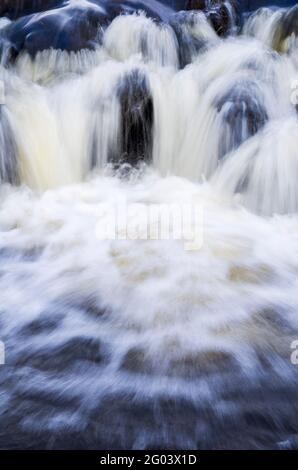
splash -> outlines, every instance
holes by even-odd
[[[204,2],[204,8],[176,12],[158,2],[140,2],[142,11],[136,11],[135,2],[73,2],[51,5],[51,9],[0,21],[1,55],[0,156],[0,290],[1,294],[0,339],[5,345],[5,366],[0,366],[0,377],[3,403],[0,413],[0,448],[219,449],[297,448],[297,368],[290,361],[292,341],[297,340],[298,204],[297,105],[292,85],[297,77],[295,9],[261,9],[241,22],[234,5],[227,2]],[[203,208],[203,246],[192,252],[185,250],[184,240],[121,240],[121,226],[118,239],[98,240],[98,223],[105,224],[107,215],[99,211],[103,204],[119,204],[140,204],[144,206],[197,205]],[[84,18],[92,27],[73,37],[71,34]],[[147,220],[142,220],[140,230],[147,231]],[[44,30],[57,33],[43,38]]]

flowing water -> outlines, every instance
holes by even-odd
[[[120,15],[97,30],[91,47],[74,50],[51,47],[32,52],[30,39],[11,59],[9,40],[13,26],[25,20],[0,19],[2,45],[0,131],[0,338],[5,344],[6,365],[0,366],[0,448],[48,448],[133,449],[298,448],[297,365],[291,364],[291,343],[298,338],[298,126],[296,104],[298,69],[297,31],[289,26],[289,12],[296,18],[294,10],[262,9],[245,18],[240,28],[232,6],[225,2],[229,14],[225,34],[219,34],[205,11],[176,12],[151,2],[162,19],[156,20],[147,12]],[[146,206],[197,204],[203,208],[203,246],[195,251],[186,251],[184,240],[98,239],[99,208],[106,203],[116,207],[120,203]],[[60,18],[75,6],[81,12],[103,6],[72,0]],[[31,24],[61,13],[56,9],[25,19]],[[147,220],[141,222],[141,230],[147,230]]]

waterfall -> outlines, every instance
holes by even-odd
[[[83,180],[93,168],[103,169],[107,163],[128,163],[134,165],[143,159],[165,175],[172,174],[200,182],[229,166],[229,155],[236,151],[239,159],[245,150],[245,142],[258,134],[258,140],[266,139],[264,129],[276,120],[289,118],[297,113],[290,99],[296,75],[295,55],[279,55],[270,49],[285,14],[283,10],[261,9],[247,19],[240,36],[235,38],[232,31],[230,37],[221,41],[203,11],[189,11],[173,15],[168,23],[158,22],[141,13],[117,16],[100,34],[93,50],[70,51],[52,48],[39,51],[33,56],[25,48],[5,72],[8,81],[18,81],[17,85],[8,87],[1,120],[2,134],[6,135],[7,113],[14,122],[15,135],[5,139],[16,141],[14,155],[9,163],[16,176],[13,181],[19,180],[41,189]],[[254,203],[253,210],[263,212],[268,207],[267,213],[296,211],[298,207],[291,202],[287,207],[287,195],[280,194],[273,205],[269,190],[260,207]],[[28,24],[33,26],[40,20],[63,15],[59,9],[34,15]],[[287,174],[277,172],[271,184],[286,188],[292,183],[280,180]],[[10,37],[10,29],[14,23],[5,24],[2,29],[4,37]],[[285,140],[284,159],[293,159]],[[259,184],[263,185],[266,178],[274,176],[259,174]],[[85,5],[93,10],[88,2],[77,2],[81,9]],[[61,9],[67,16],[72,3]],[[226,181],[226,192],[231,192],[231,182]],[[254,171],[254,158],[247,171]],[[255,192],[255,188],[248,186],[247,191]],[[272,168],[276,164],[272,154]],[[236,192],[239,185],[233,185]]]
[[[298,448],[297,370],[290,359],[292,341],[297,340],[298,204],[298,7],[249,2],[210,0],[49,0],[45,2],[26,0],[14,4],[9,0],[0,5],[0,22],[0,339],[5,345],[6,366],[0,365],[1,400],[0,419],[0,448],[181,449],[265,449]],[[180,210],[191,207],[202,210],[194,225],[200,242],[196,250],[184,249],[188,237],[173,237]],[[151,239],[147,234],[159,224],[159,212],[152,224],[147,215],[171,207],[169,237]],[[129,217],[144,237],[137,240],[127,235],[125,214],[131,209]],[[113,236],[101,237],[111,218],[120,214]],[[263,6],[253,11],[247,4]]]

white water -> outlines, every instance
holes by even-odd
[[[267,154],[276,151],[276,144],[266,144],[268,132],[282,121],[291,120],[295,128],[296,112],[292,102],[292,86],[297,76],[295,61],[291,56],[277,55],[257,40],[245,37],[222,40],[215,38],[211,28],[206,37],[207,25],[198,14],[196,38],[200,29],[211,44],[185,69],[178,71],[178,46],[172,29],[168,26],[160,26],[144,16],[123,16],[115,19],[104,35],[104,45],[95,52],[85,51],[70,54],[53,50],[39,53],[33,62],[25,53],[18,59],[15,69],[3,75],[6,86],[6,106],[10,113],[17,143],[20,179],[33,188],[43,189],[84,180],[90,169],[90,153],[96,135],[96,162],[101,169],[108,161],[108,148],[117,146],[120,109],[117,94],[117,86],[124,75],[136,68],[142,70],[147,77],[153,98],[154,114],[153,162],[155,168],[164,175],[173,174],[199,182],[231,165],[228,157],[218,170],[224,139],[229,142],[230,127],[226,124],[223,114],[230,107],[229,95],[239,84],[248,95],[251,87],[252,102],[258,101],[268,116],[267,132],[259,132],[254,139],[260,149],[257,158],[251,158],[247,178],[252,177],[258,161],[265,158],[272,169],[276,166],[276,158]],[[285,191],[277,195],[273,204],[271,190],[266,191],[260,202],[253,205],[244,197],[244,202],[248,207],[266,214],[297,211],[298,192],[295,188],[296,172],[288,172],[287,177],[281,172],[260,171],[256,168],[258,175],[249,191],[248,200],[265,188],[291,186],[293,194],[290,198]],[[291,139],[284,131],[279,142],[285,166],[295,165],[295,159],[292,155]],[[246,145],[240,145],[233,160],[238,161],[246,151]],[[217,103],[226,96],[228,100],[222,113],[217,111]],[[237,185],[227,181],[225,189],[230,193]],[[235,179],[243,178],[243,166],[236,174]],[[248,135],[243,120],[243,140]],[[257,28],[258,22],[250,28],[250,32]]]
[[[104,441],[104,436],[135,448],[149,447],[156,438],[159,444],[187,447],[224,446],[224,433],[237,424],[247,442],[227,444],[241,447],[262,447],[262,443],[247,431],[243,413],[248,410],[245,395],[253,386],[260,397],[266,387],[279,396],[285,383],[290,397],[298,372],[290,363],[291,343],[298,329],[297,307],[298,239],[298,155],[297,150],[298,126],[295,108],[291,102],[291,84],[297,73],[293,56],[277,55],[258,39],[247,37],[218,39],[203,21],[203,34],[211,44],[183,70],[178,70],[178,53],[174,35],[167,26],[158,26],[144,16],[117,18],[105,33],[104,42],[97,51],[73,54],[51,51],[40,53],[33,62],[26,54],[19,58],[15,67],[2,73],[5,84],[5,108],[17,148],[18,171],[22,186],[1,185],[0,227],[1,271],[0,282],[2,335],[6,342],[11,363],[26,365],[3,391],[4,409],[18,416],[18,430],[22,433],[88,433]],[[202,249],[193,253],[185,251],[183,241],[99,241],[96,236],[97,209],[102,202],[156,204],[201,204],[204,209],[204,241]],[[116,91],[119,78],[136,67],[144,71],[149,81],[154,107],[153,165],[133,171],[128,179],[118,179],[105,168],[110,147],[118,151],[120,106]],[[265,110],[269,120],[262,129],[233,152],[220,159],[220,150],[230,131],[215,104],[243,81]],[[183,419],[179,432],[168,425],[161,406],[153,412],[157,424],[137,423],[131,435],[115,419],[120,394],[130,397],[134,406],[159,398],[188,399],[202,415],[189,433]],[[264,402],[260,411],[273,430],[269,445],[292,446],[295,439],[280,423],[292,414],[278,403],[272,417]],[[94,357],[87,361],[80,354],[79,338],[100,342],[105,360],[97,367]],[[69,368],[60,349],[72,339],[77,360]],[[111,415],[97,414],[105,397],[115,394]],[[96,134],[96,167],[90,175],[90,155]],[[34,397],[53,404],[36,411]],[[24,397],[26,406],[14,409],[13,397]],[[54,364],[44,361],[45,354],[56,356]],[[223,396],[226,391],[239,393],[233,400]],[[242,137],[247,138],[247,128],[243,122]],[[94,419],[95,432],[87,428]],[[47,445],[55,446],[56,436]],[[145,33],[146,48],[140,38]]]

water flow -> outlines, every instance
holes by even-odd
[[[172,22],[174,26],[159,24],[142,14],[117,17],[105,31],[102,42],[94,51],[67,52],[52,49],[39,52],[33,59],[25,51],[17,58],[15,66],[5,72],[4,83],[8,83],[5,93],[5,108],[15,123],[14,140],[18,151],[12,171],[18,174],[20,180],[33,187],[42,189],[83,180],[94,166],[102,169],[109,161],[136,163],[138,157],[145,159],[164,175],[173,174],[200,182],[229,165],[227,156],[232,152],[245,153],[245,141],[256,135],[259,142],[266,138],[265,128],[278,120],[294,119],[296,112],[292,101],[292,86],[296,77],[296,64],[294,55],[279,55],[267,47],[272,43],[276,24],[281,19],[282,11],[270,12],[262,10],[251,17],[244,26],[242,37],[220,40],[201,12],[178,13]],[[292,202],[287,203],[287,194],[280,194],[273,205],[271,191],[267,191],[259,208],[257,202],[254,209],[269,214],[276,212],[291,212],[298,209]],[[135,140],[129,120],[140,121],[134,124],[137,128],[152,126],[140,140],[149,140],[146,145],[150,150],[138,149],[139,155],[130,155],[133,144],[120,137],[126,134],[126,140]],[[295,186],[293,181],[284,181],[284,173],[263,172],[259,177],[259,191],[265,186]],[[121,118],[132,110],[129,100],[144,100],[144,94],[151,103],[151,119],[148,124],[148,110],[141,110],[138,115]],[[283,134],[283,160],[292,160],[285,133]],[[253,173],[256,159],[251,159],[248,171]],[[227,192],[240,187],[226,182]],[[0,123],[5,134],[6,121],[4,116]],[[10,181],[11,177],[2,172],[2,179]],[[179,64],[186,61],[188,65],[181,70]],[[275,158],[271,156],[271,166],[275,167]],[[276,146],[272,140],[272,153]],[[8,157],[11,167],[14,161]]]
[[[1,294],[0,339],[5,342],[7,365],[0,368],[3,405],[0,412],[0,447],[99,448],[294,448],[297,444],[297,368],[290,362],[291,342],[297,338],[298,206],[298,124],[291,86],[297,75],[294,39],[285,55],[273,49],[274,32],[284,11],[271,12],[263,10],[248,20],[241,33],[220,37],[202,12],[179,12],[166,24],[152,20],[143,13],[116,17],[104,31],[94,50],[68,51],[49,49],[32,56],[23,49],[7,67],[2,66],[3,96],[0,112],[0,290]],[[204,209],[203,248],[192,252],[186,251],[183,240],[98,240],[98,224],[107,222],[101,204],[120,204],[166,205],[197,204]],[[142,220],[141,231],[147,231],[147,220]]]

